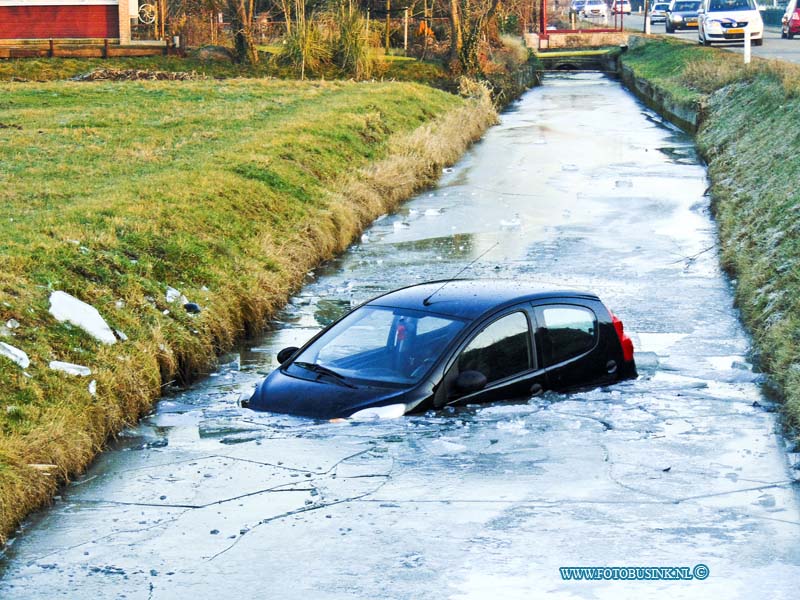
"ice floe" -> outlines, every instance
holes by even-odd
[[[28,367],[30,363],[29,358],[25,352],[9,344],[0,341],[0,356],[4,356],[8,358],[19,366],[24,369]]]
[[[97,340],[106,344],[114,344],[117,340],[113,332],[101,315],[94,307],[62,291],[54,291],[50,297],[50,312],[59,322],[68,322],[82,329]]]
[[[71,363],[59,361],[52,361],[48,364],[50,369],[63,372],[71,375],[80,376],[86,376],[91,375],[91,369],[87,367]]]

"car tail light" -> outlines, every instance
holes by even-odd
[[[633,360],[634,356],[634,349],[632,340],[624,332],[624,326],[622,321],[615,315],[611,312],[612,322],[614,326],[621,346],[623,351],[623,358],[625,362],[629,362]]]

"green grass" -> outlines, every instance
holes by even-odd
[[[7,533],[22,515],[47,499],[60,479],[28,466],[33,463],[53,464],[61,477],[80,471],[113,433],[148,410],[166,382],[188,378],[210,366],[215,356],[247,332],[258,330],[269,313],[281,305],[310,267],[344,248],[366,223],[435,177],[443,163],[454,160],[492,121],[492,106],[411,83],[296,82],[234,79],[225,81],[80,83],[70,82],[0,84],[0,292],[0,325],[14,318],[20,327],[0,334],[0,340],[25,350],[32,362],[26,371],[0,356],[0,534]],[[48,313],[51,290],[64,290],[95,306],[112,327],[126,333],[128,341],[104,347],[75,327],[59,324]],[[165,301],[166,285],[174,286],[204,309],[197,317]],[[72,377],[47,368],[52,359],[88,365],[93,372],[90,378]],[[98,381],[96,397],[87,388],[91,379]]]
[[[699,101],[704,94],[682,83],[680,78],[687,64],[716,57],[720,52],[696,45],[665,39],[638,43],[622,56],[624,64],[632,68],[637,75],[653,83],[669,93],[674,100],[689,103]]]
[[[787,422],[797,434],[800,429],[800,194],[798,190],[800,178],[800,121],[800,66],[776,61],[755,60],[750,66],[741,65],[741,56],[717,50],[655,40],[635,47],[622,58],[634,71],[677,97],[696,100],[704,105],[705,117],[697,136],[698,147],[708,163],[714,212],[717,218],[724,265],[736,282],[736,301],[752,334],[760,365],[778,385],[784,398]]]

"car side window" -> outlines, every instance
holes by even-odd
[[[523,312],[514,312],[495,321],[482,330],[468,345],[458,358],[458,371],[477,370],[485,375],[488,383],[496,381],[530,370],[532,366],[531,354],[531,337],[528,319]]]
[[[540,321],[543,355],[548,366],[559,363],[584,353],[592,349],[596,343],[598,330],[596,316],[591,310],[582,307],[562,305],[538,307],[537,312],[537,317]]]

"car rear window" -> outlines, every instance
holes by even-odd
[[[583,354],[594,347],[597,337],[597,320],[595,315],[591,310],[581,307],[562,305],[554,305],[537,308],[537,318],[541,320],[542,348],[545,360],[548,365],[556,364]]]

